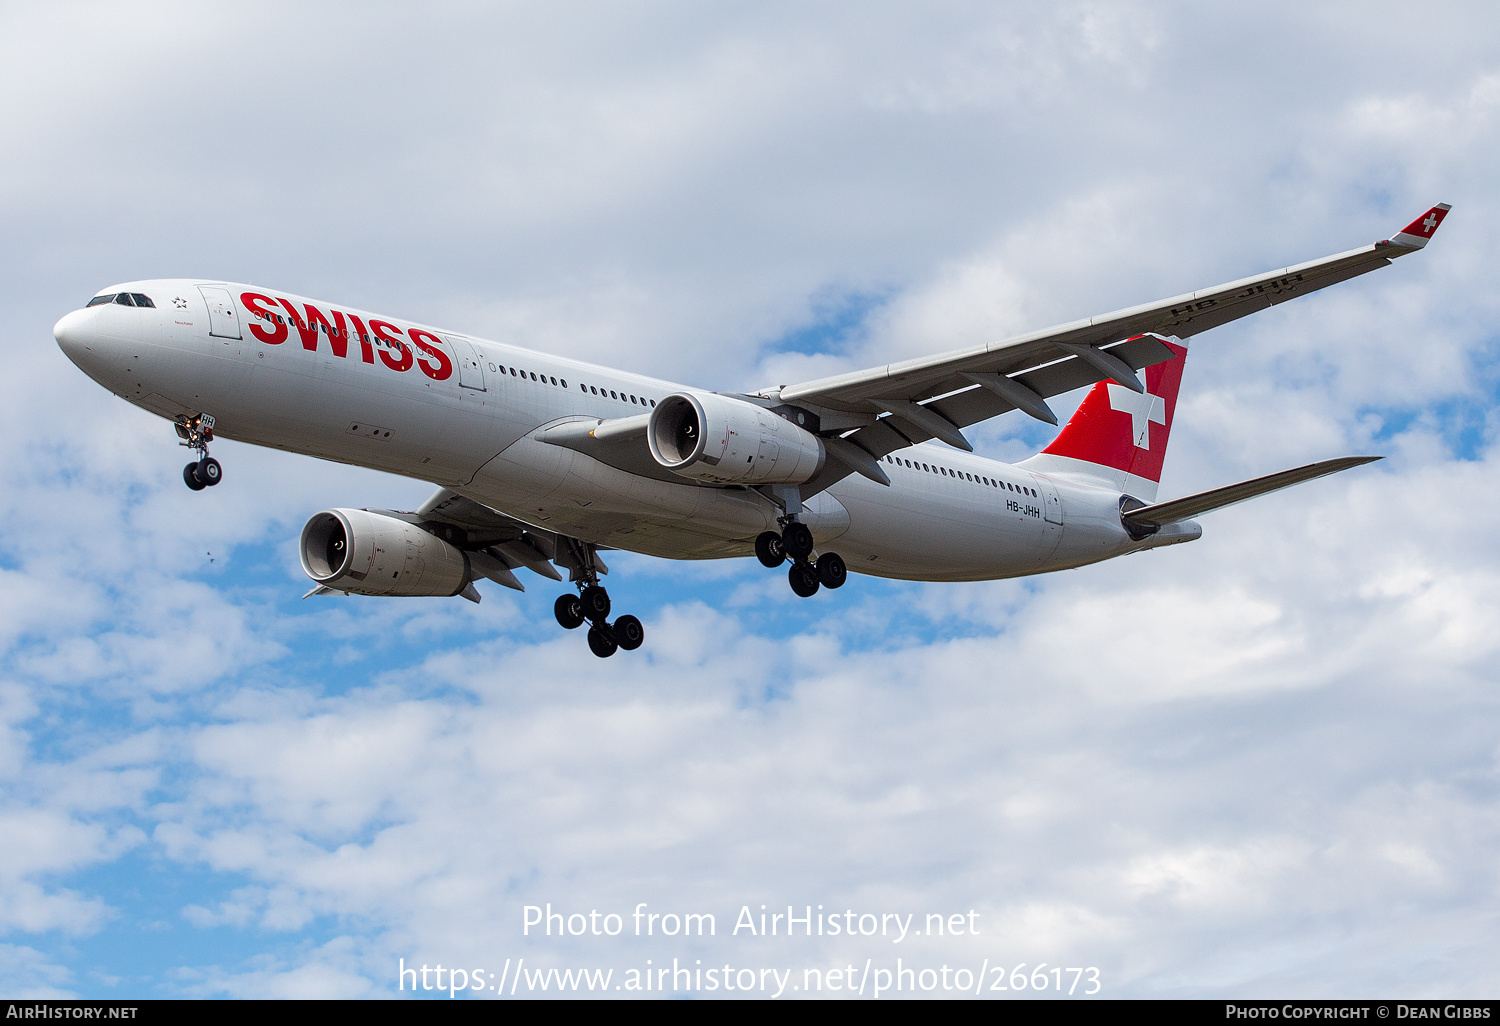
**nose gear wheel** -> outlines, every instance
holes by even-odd
[[[199,455],[199,459],[184,468],[183,475],[185,484],[194,491],[216,485],[222,480],[222,468],[218,461],[208,455],[208,443],[213,440],[214,418],[205,413],[193,417],[179,416],[175,422],[175,429],[181,440],[180,445],[190,448]]]

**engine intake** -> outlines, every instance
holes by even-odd
[[[331,589],[365,595],[402,596],[455,596],[472,580],[467,558],[461,550],[416,526],[391,516],[354,509],[330,509],[317,513],[304,525],[298,548],[303,569],[313,581]]]
[[[647,436],[651,454],[660,465],[683,477],[711,483],[774,484],[801,484],[820,472],[826,461],[826,448],[817,436],[752,403],[715,394],[683,392],[661,399],[649,417]]]

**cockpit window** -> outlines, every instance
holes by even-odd
[[[94,296],[85,306],[89,307],[110,304],[148,308],[155,308],[155,304],[148,295],[137,293],[120,293]]]

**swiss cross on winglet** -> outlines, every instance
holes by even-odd
[[[1432,236],[1451,208],[1450,204],[1438,204],[1410,224],[1400,232],[1393,236],[1389,241],[1393,244],[1415,249],[1423,248]]]

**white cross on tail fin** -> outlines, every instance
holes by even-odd
[[[1108,383],[1110,405],[1113,410],[1130,414],[1133,422],[1133,444],[1137,449],[1150,449],[1150,422],[1166,425],[1166,406],[1162,397],[1150,393],[1140,394],[1118,384]]]

